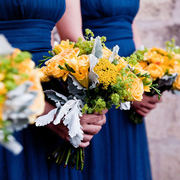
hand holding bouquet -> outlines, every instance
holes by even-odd
[[[4,146],[12,151],[16,154],[20,153],[22,148],[15,140],[11,134],[15,131],[21,130],[25,127],[30,123],[34,123],[36,117],[42,113],[44,109],[44,97],[42,89],[40,82],[40,78],[38,76],[38,71],[34,69],[35,65],[31,59],[31,55],[27,52],[22,52],[18,49],[15,49],[11,47],[4,37],[5,36],[0,36],[0,144]]]
[[[180,90],[180,48],[176,46],[174,40],[170,41],[172,42],[167,42],[166,45],[166,50],[159,48],[154,47],[154,48],[149,49],[145,48],[146,49],[136,51],[133,55],[138,57],[138,61],[141,66],[142,69],[148,71],[151,76],[153,82],[151,91],[145,94],[151,96],[152,96],[158,93],[159,95],[165,91],[168,90]],[[137,123],[142,122],[142,116],[138,115],[136,112],[132,112],[134,113],[131,113],[131,119],[135,122]]]
[[[62,123],[68,128],[70,139],[72,146],[68,144],[54,152],[53,156],[58,164],[68,165],[82,170],[84,165],[84,156],[83,149],[78,147],[83,139],[83,131],[80,122],[80,118],[83,114],[102,113],[103,110],[109,109],[114,105],[118,108],[125,109],[125,110],[130,108],[130,101],[141,101],[145,88],[149,89],[150,84],[148,73],[144,71],[138,72],[136,75],[133,68],[122,58],[118,54],[119,47],[115,46],[112,51],[104,45],[105,37],[99,37],[93,38],[93,34],[90,30],[86,30],[86,40],[84,41],[80,38],[77,43],[68,41],[63,41],[50,52],[51,57],[45,57],[45,65],[40,69],[41,79],[44,85],[45,93],[49,99],[55,103],[56,109],[53,110],[46,115],[38,118],[36,121],[36,126],[43,126],[52,123],[55,125]],[[147,84],[144,86],[144,81]]]

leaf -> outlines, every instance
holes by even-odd
[[[4,35],[0,34],[0,55],[7,55],[13,53],[14,49],[7,40]]]
[[[44,92],[47,96],[47,97],[56,103],[61,102],[61,105],[63,102],[63,104],[67,101],[68,101],[67,97],[62,94],[59,93],[53,90],[45,90]]]
[[[79,94],[80,95],[84,95],[84,90],[85,90],[76,79],[72,76],[70,76],[70,79],[69,77],[67,83],[68,81],[68,89],[69,93],[75,96]]]
[[[94,47],[93,45],[92,56],[93,54],[96,58],[100,59],[98,58],[102,58],[103,55],[102,48],[101,38],[98,36],[95,38]]]
[[[89,57],[90,63],[90,67],[89,78],[92,84],[90,88],[95,88],[97,83],[99,83],[98,79],[98,75],[94,72],[94,68],[98,62],[98,59],[92,54],[90,54]]]
[[[59,124],[60,123],[62,118],[64,118],[64,115],[65,117],[73,106],[74,106],[75,102],[74,100],[68,100],[60,109],[53,123],[55,125]]]
[[[65,65],[68,71],[72,73],[75,73],[75,70],[66,63],[65,64]]]
[[[114,48],[113,46],[113,52],[109,58],[109,61],[112,63],[115,58],[116,54],[117,55],[119,51],[119,46],[117,44]]]
[[[35,122],[36,126],[44,126],[49,124],[53,121],[55,116],[58,109],[58,108],[51,110],[48,114],[38,117]]]
[[[72,84],[79,90],[81,90],[85,89],[74,77],[70,75],[69,78],[70,76],[72,80]]]
[[[67,127],[69,131],[68,131],[71,141],[72,145],[77,148],[80,144],[82,139],[83,139],[83,132],[81,128],[80,119],[80,118],[82,115],[82,107],[83,105],[81,100],[74,99],[70,99],[72,100],[67,101],[64,106],[63,105],[57,114],[56,118],[53,123],[56,125],[60,124],[61,120],[63,120],[63,124]]]

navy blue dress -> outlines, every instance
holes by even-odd
[[[82,173],[78,171],[66,168],[59,167],[55,164],[47,160],[48,154],[54,150],[62,140],[56,134],[44,127],[38,128],[31,126],[20,132],[15,133],[15,137],[25,147],[21,155],[15,156],[2,147],[0,147],[0,180],[151,180],[148,151],[144,124],[136,125],[129,123],[128,118],[125,113],[113,109],[107,114],[108,119],[107,123],[99,134],[95,136],[90,145],[86,150],[86,161],[84,170]],[[0,0],[0,34],[4,34],[12,45],[23,50],[30,51],[33,55],[33,60],[36,62],[51,49],[50,40],[51,31],[55,24],[63,15],[65,8],[65,0]],[[110,48],[114,44],[119,44],[121,48],[121,55],[127,56],[134,51],[134,45],[132,38],[131,23],[138,9],[138,1],[134,0],[88,0],[82,1],[83,17],[83,21],[84,27],[89,27],[98,35],[104,34],[108,39],[108,45]]]
[[[90,151],[93,155],[92,161],[96,167],[93,172],[93,179],[98,179],[96,174],[99,174],[100,179],[125,180],[151,180],[151,173],[149,156],[145,125],[144,123],[137,125],[132,124],[129,120],[128,113],[129,112],[117,110],[113,108],[107,113],[107,122],[100,133],[96,136],[91,144]],[[106,36],[107,40],[106,45],[110,48],[118,44],[120,48],[119,55],[127,57],[135,51],[135,47],[133,39],[132,27],[132,23],[139,7],[139,0],[81,0],[81,5],[83,21],[83,31],[87,28],[91,29],[95,35]]]

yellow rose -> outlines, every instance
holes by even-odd
[[[3,82],[0,82],[0,95],[4,95],[7,91],[7,90]]]
[[[178,90],[180,90],[180,75],[178,75],[173,85],[174,88]]]
[[[37,116],[41,115],[44,111],[45,105],[44,99],[44,95],[40,81],[39,73],[37,69],[36,71],[35,68],[30,75],[29,73],[29,82],[30,80],[33,84],[34,85],[30,87],[30,90],[33,90],[37,92],[38,93],[36,98],[34,102],[33,103],[30,108],[33,111],[31,112],[35,112],[30,118],[30,123],[34,123],[35,120]]]
[[[164,74],[163,68],[160,66],[156,64],[150,64],[146,69],[150,74],[153,79],[161,78]]]
[[[3,73],[0,73],[0,81],[4,80],[5,76]]]
[[[142,61],[138,64],[143,68],[141,69],[144,69],[148,66],[147,63],[148,62]]]
[[[154,51],[162,55],[167,56],[169,54],[163,49],[154,47],[150,50],[153,52]]]
[[[73,49],[74,45],[75,44],[71,42],[70,44],[69,40],[64,41],[63,39],[59,45],[55,45],[54,49],[56,54],[58,54],[65,50],[66,49]]]
[[[129,90],[131,94],[133,99],[129,100],[132,101],[141,101],[143,97],[144,90],[143,83],[139,78],[135,78],[132,84],[132,85]]]

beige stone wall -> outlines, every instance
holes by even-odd
[[[163,96],[163,102],[159,104],[156,109],[151,112],[148,116],[146,120],[147,129],[149,140],[150,151],[151,157],[152,171],[154,180],[180,180],[180,95],[173,95],[169,93],[165,93]],[[143,44],[148,47],[157,46],[163,47],[165,41],[170,40],[173,36],[176,40],[178,45],[180,45],[180,0],[141,0],[141,4],[139,13],[137,17],[137,27],[139,28],[141,39]]]

